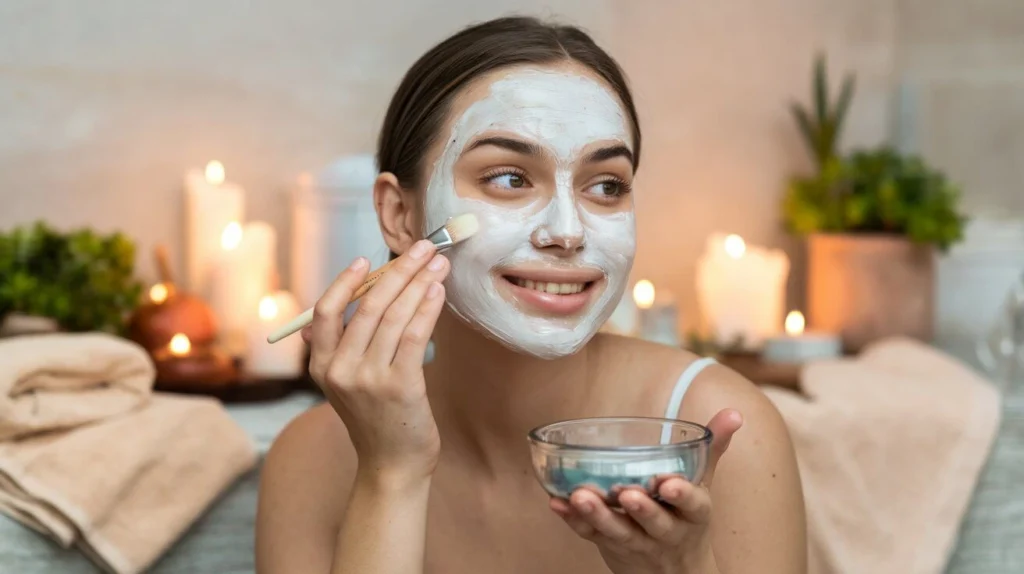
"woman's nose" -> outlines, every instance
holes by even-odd
[[[541,225],[533,232],[531,239],[535,247],[540,249],[551,248],[556,248],[569,253],[573,253],[583,248],[585,244],[585,234],[576,203],[572,197],[565,194],[557,194],[546,208],[547,213]]]

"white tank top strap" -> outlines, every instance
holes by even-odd
[[[685,394],[695,378],[708,366],[716,363],[715,359],[708,357],[704,357],[693,362],[682,372],[675,384],[666,409],[664,418],[671,419],[677,419],[681,406]]]
[[[664,419],[678,419],[681,404],[686,392],[691,385],[694,379],[708,366],[717,363],[714,359],[709,357],[705,357],[697,360],[690,364],[680,375],[674,387],[667,406]],[[663,429],[660,444],[669,444],[671,438],[672,428],[669,424],[663,424]]]

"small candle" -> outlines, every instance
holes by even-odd
[[[663,293],[659,295],[651,281],[647,280],[640,280],[635,285],[633,291],[633,298],[638,310],[639,324],[639,335],[643,339],[670,346],[679,346],[678,321],[678,310],[671,295]]]
[[[763,352],[763,358],[765,362],[778,363],[803,363],[815,360],[838,357],[841,353],[841,340],[837,334],[810,332],[805,332],[805,320],[803,314],[798,311],[791,311],[786,318],[784,328],[786,334],[771,337],[766,340]]]
[[[186,228],[185,232],[187,271],[186,277],[188,289],[201,297],[209,297],[211,275],[220,253],[221,234],[225,226],[234,221],[242,221],[244,217],[244,190],[236,184],[226,181],[224,166],[218,161],[210,161],[202,172],[194,169],[187,172],[185,180],[185,212]]]
[[[301,312],[296,298],[290,293],[283,290],[265,295],[259,302],[256,316],[247,329],[248,342],[244,365],[247,372],[260,377],[275,378],[298,378],[303,372],[304,341],[297,335],[283,339],[272,345],[267,342],[267,338],[273,331]]]
[[[190,339],[183,333],[176,333],[167,346],[154,354],[154,360],[157,371],[157,386],[190,386],[221,385],[233,381],[235,373],[233,364],[227,356],[210,347],[193,348]]]
[[[749,245],[740,236],[715,234],[709,238],[705,251],[698,262],[696,275],[698,296],[701,310],[713,337],[718,343],[728,345],[740,340],[745,348],[758,348],[765,338],[775,333],[782,318],[785,300],[785,286],[789,270],[789,260],[783,252]]]

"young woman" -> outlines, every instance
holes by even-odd
[[[265,461],[257,529],[257,564],[261,574],[432,573],[800,574],[805,571],[805,527],[801,487],[790,440],[778,413],[753,385],[725,368],[678,349],[596,333],[624,293],[635,250],[632,180],[639,163],[641,136],[632,98],[618,65],[582,31],[526,18],[504,18],[468,28],[431,49],[408,71],[388,109],[378,145],[380,172],[374,190],[381,231],[399,262],[361,301],[349,325],[342,326],[343,309],[369,269],[367,260],[357,259],[316,303],[314,323],[302,333],[311,346],[310,370],[329,400],[294,420],[277,441]],[[608,508],[594,493],[578,489],[569,500],[549,499],[533,476],[526,436],[531,428],[561,419],[621,415],[661,417],[667,416],[706,423],[714,434],[709,472],[702,485],[671,478],[659,487],[665,507],[638,491],[621,495],[622,512]],[[477,213],[481,231],[442,257],[422,237],[460,213]],[[673,391],[684,392],[681,408],[669,404]],[[423,365],[430,339],[436,350],[432,360]]]

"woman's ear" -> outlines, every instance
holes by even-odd
[[[418,198],[415,194],[405,191],[400,185],[394,174],[387,172],[383,172],[378,175],[374,185],[374,201],[380,227],[384,239],[391,252],[398,254],[404,253],[422,234],[420,230]]]

